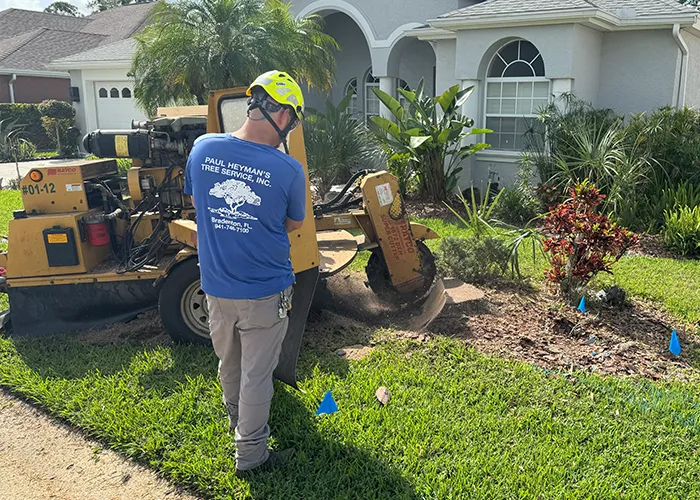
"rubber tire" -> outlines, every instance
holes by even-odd
[[[183,294],[194,281],[201,280],[197,258],[189,258],[175,266],[161,285],[158,302],[158,309],[166,331],[173,340],[178,343],[192,343],[206,345],[211,345],[211,340],[195,333],[188,326],[181,314],[180,302]]]
[[[436,270],[434,257],[426,245],[420,241],[416,241],[416,245],[418,250],[426,260],[423,265],[428,267],[428,273],[432,275],[430,280],[421,290],[411,293],[401,293],[395,289],[391,283],[391,279],[388,268],[381,250],[379,249],[372,250],[368,263],[366,267],[367,283],[372,291],[376,294],[381,301],[390,304],[404,304],[420,300],[425,293],[429,290],[432,283],[437,272]]]

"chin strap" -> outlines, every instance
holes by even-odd
[[[266,108],[266,104],[265,99],[262,100],[257,97],[251,97],[248,102],[249,105],[247,114],[250,119],[250,112],[255,109],[259,109],[265,118],[272,126],[278,134],[284,147],[286,154],[289,154],[289,150],[287,142],[287,136],[294,126],[296,121],[296,117],[293,117],[285,128],[281,130],[272,118]],[[277,105],[281,107],[282,105],[275,103]]]

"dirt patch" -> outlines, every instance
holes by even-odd
[[[76,333],[74,337],[76,341],[89,345],[109,345],[129,342],[150,345],[170,345],[174,343],[164,330],[163,324],[156,309],[142,314],[133,320],[125,323],[117,323],[101,328],[92,329]]]
[[[143,500],[170,499],[193,500],[197,498],[173,486],[148,469],[138,466],[109,450],[104,450],[99,443],[87,439],[79,433],[53,420],[29,405],[0,390],[0,476],[2,480],[2,498],[9,500],[59,499],[64,500],[86,499]]]
[[[693,336],[687,334],[674,318],[659,310],[650,303],[636,300],[620,308],[602,308],[582,313],[572,306],[564,305],[548,292],[530,288],[514,286],[483,288],[484,298],[457,305],[447,305],[439,317],[429,325],[426,332],[411,331],[406,328],[416,311],[415,307],[393,308],[380,302],[366,286],[360,273],[331,278],[326,285],[334,299],[326,304],[334,313],[324,312],[323,324],[326,331],[338,331],[337,322],[352,319],[357,328],[362,329],[362,324],[370,326],[369,335],[379,327],[392,327],[393,331],[389,336],[397,336],[424,342],[437,335],[458,338],[484,353],[525,361],[544,368],[586,371],[605,374],[645,376],[653,379],[686,378],[694,374],[700,348]],[[676,328],[684,350],[678,359],[668,352],[670,332]],[[336,343],[328,348],[335,350],[350,343],[369,344],[369,336],[364,342],[353,340],[345,344],[338,344],[343,338],[336,338]]]
[[[482,352],[525,361],[547,368],[588,371],[606,375],[637,375],[654,379],[669,378],[686,378],[692,374],[698,349],[698,343],[679,327],[678,331],[684,351],[678,359],[669,353],[668,348],[671,330],[678,324],[674,319],[646,303],[637,301],[620,308],[604,308],[581,313],[575,307],[563,305],[546,291],[487,289],[485,298],[481,301],[448,307],[428,328],[435,334],[448,335],[462,339]]]
[[[357,360],[362,359],[371,353],[372,349],[371,347],[357,344],[339,349],[334,353],[339,356],[345,359],[352,360]]]
[[[634,256],[644,256],[660,258],[679,258],[667,249],[663,243],[663,236],[656,234],[640,234],[638,244],[633,247],[629,250],[628,254]]]

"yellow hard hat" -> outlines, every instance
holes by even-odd
[[[280,104],[291,106],[300,121],[303,117],[304,101],[302,92],[300,87],[297,83],[288,73],[280,71],[274,70],[265,73],[257,77],[247,90],[246,95],[251,97],[252,91],[255,87],[260,87],[275,101]]]

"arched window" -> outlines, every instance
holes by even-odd
[[[374,88],[379,88],[379,79],[374,77],[370,68],[366,75],[364,87],[365,113],[365,118],[368,123],[371,117],[380,115],[380,100],[371,89]]]
[[[347,108],[347,113],[351,115],[356,115],[359,111],[357,89],[357,78],[353,78],[345,85],[345,96],[352,94],[349,104]]]
[[[531,42],[524,40],[517,40],[507,44],[496,53],[489,66],[486,82],[486,128],[493,130],[493,134],[488,134],[487,139],[493,149],[518,151],[524,148],[523,134],[527,131],[528,119],[535,117],[538,109],[549,102],[550,90],[550,82],[545,77],[545,66],[541,54]]]
[[[130,89],[125,87],[124,89],[123,87],[121,94],[123,99],[124,98],[131,98],[131,91]]]
[[[110,93],[110,98],[118,98],[120,97],[120,93],[118,89],[116,88],[111,88]]]
[[[98,92],[99,97],[102,98],[106,98],[108,97],[108,93],[106,89],[107,88],[100,88]]]

